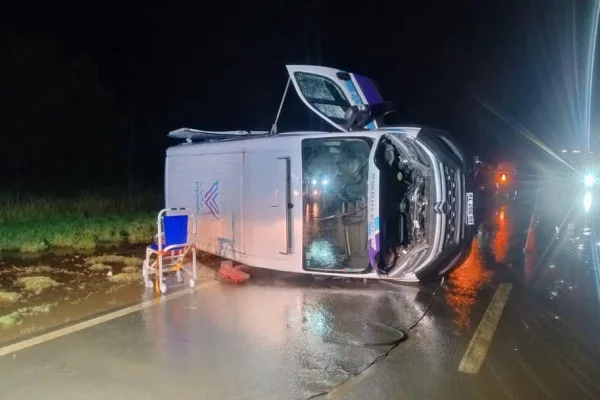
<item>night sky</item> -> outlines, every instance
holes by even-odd
[[[591,1],[374,1],[364,2],[304,0],[251,2],[145,1],[136,0],[37,2],[24,0],[3,5],[0,19],[0,128],[2,132],[4,183],[19,190],[42,184],[96,185],[126,184],[130,179],[140,185],[161,184],[165,147],[174,143],[165,137],[169,130],[185,126],[203,129],[270,129],[286,82],[285,63],[316,64],[341,68],[371,77],[379,83],[385,97],[395,105],[398,123],[427,125],[449,130],[473,151],[489,157],[529,158],[535,150],[519,132],[520,123],[554,149],[584,145],[584,93],[587,86],[585,73],[591,26]],[[281,128],[287,130],[322,128],[292,95],[283,114]]]

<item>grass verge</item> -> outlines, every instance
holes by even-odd
[[[129,257],[111,254],[104,254],[104,255],[89,257],[85,260],[86,264],[95,264],[99,263],[106,264],[125,264],[126,266],[141,267],[143,261],[141,258],[133,257]]]
[[[0,290],[0,303],[13,303],[19,301],[22,296],[22,295],[16,292],[9,292]]]
[[[53,287],[61,285],[53,279],[49,277],[43,276],[32,276],[30,277],[24,277],[17,279],[17,284],[23,288],[23,290],[31,292],[39,293],[44,290]]]
[[[16,324],[21,317],[21,314],[17,311],[16,311],[9,314],[0,316],[0,326],[12,326]]]
[[[114,275],[110,278],[111,282],[120,283],[131,283],[140,282],[142,278],[141,270],[140,272],[130,273],[122,273],[116,274]]]
[[[23,307],[18,310],[8,314],[0,316],[0,326],[10,327],[11,326],[20,324],[22,317],[29,316],[33,316],[41,314],[48,314],[53,306],[54,307],[59,303],[47,303],[36,306],[28,307]]]
[[[94,271],[108,271],[112,270],[112,266],[101,263],[93,263],[89,268],[89,270]]]
[[[126,273],[138,273],[140,272],[140,268],[135,266],[125,266],[121,271],[121,272]]]
[[[0,194],[0,251],[20,251],[24,253],[36,253],[55,248],[71,248],[81,250],[91,250],[102,244],[149,243],[156,229],[155,224],[156,212],[160,207],[161,201],[155,193],[147,193],[134,196],[124,196],[117,194],[86,193],[64,198],[39,196],[35,197],[12,193]]]

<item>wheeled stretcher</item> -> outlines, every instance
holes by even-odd
[[[178,283],[183,283],[183,272],[190,276],[189,285],[193,288],[196,283],[196,250],[195,246],[196,226],[195,216],[193,212],[185,208],[171,208],[162,210],[158,213],[157,222],[158,233],[156,242],[147,247],[145,260],[143,266],[143,277],[146,288],[153,288],[164,295],[167,291],[167,286],[165,274],[175,272]],[[191,270],[184,267],[185,258],[191,254],[192,259]],[[191,226],[191,235],[188,231]]]

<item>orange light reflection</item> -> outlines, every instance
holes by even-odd
[[[483,258],[481,253],[479,240],[476,237],[473,241],[471,253],[465,261],[449,275],[449,280],[452,290],[446,293],[446,300],[455,312],[456,316],[454,320],[455,328],[460,331],[468,327],[471,321],[471,310],[476,300],[476,294],[482,287],[490,281],[492,273],[485,268]]]
[[[509,240],[509,222],[507,217],[506,219],[506,209],[503,205],[500,209],[497,215],[496,221],[497,229],[491,244],[491,249],[497,262],[499,263],[503,262],[506,258],[508,248]]]

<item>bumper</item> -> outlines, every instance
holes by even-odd
[[[428,279],[432,279],[443,276],[452,271],[456,267],[462,264],[467,259],[470,254],[472,246],[472,242],[475,232],[475,225],[465,227],[465,239],[455,246],[451,248],[444,249],[428,267],[431,271],[429,275],[418,276],[420,280],[424,281]]]

